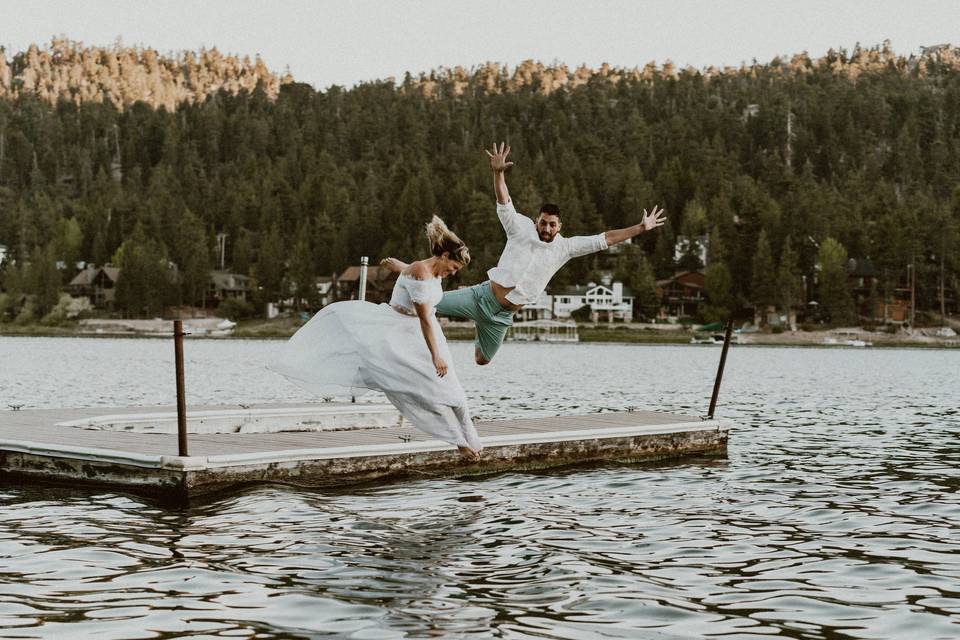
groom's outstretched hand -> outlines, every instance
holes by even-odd
[[[485,150],[490,160],[490,165],[494,172],[499,173],[505,172],[507,168],[511,167],[515,163],[506,161],[506,157],[509,155],[511,148],[503,142],[498,146],[495,142],[490,150]]]
[[[644,208],[642,222],[644,232],[645,231],[650,231],[664,224],[666,220],[663,209],[656,206],[655,205],[649,214]]]

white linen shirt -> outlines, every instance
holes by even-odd
[[[517,213],[511,200],[504,204],[497,204],[497,213],[507,235],[507,242],[496,267],[489,270],[487,274],[490,280],[508,288],[513,287],[506,297],[511,303],[522,305],[535,303],[555,273],[570,259],[607,249],[608,245],[604,233],[593,236],[576,236],[567,238],[558,233],[551,242],[543,242],[539,237],[535,222],[528,217]]]

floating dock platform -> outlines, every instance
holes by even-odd
[[[726,454],[729,425],[720,420],[648,411],[621,412],[478,422],[476,426],[485,446],[480,462],[468,462],[455,448],[403,423],[390,405],[324,403],[315,405],[242,405],[188,408],[188,455],[178,455],[177,408],[167,407],[3,410],[0,414],[0,474],[8,483],[49,482],[107,487],[179,500],[214,491],[258,483],[278,483],[302,487],[333,487],[399,477],[456,476],[539,469],[610,460],[637,462],[697,456]]]

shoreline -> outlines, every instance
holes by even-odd
[[[641,344],[646,345],[685,345],[711,348],[719,345],[692,345],[690,341],[695,332],[669,329],[644,329],[618,325],[613,326],[579,325],[578,331],[581,343]],[[0,324],[0,337],[43,337],[161,339],[169,339],[173,333],[160,332],[106,331],[98,332],[80,329],[78,325],[67,326],[19,325]],[[835,338],[838,334],[830,330],[808,332],[759,333],[739,334],[741,342],[731,342],[732,346],[773,347],[868,348],[842,344],[828,344],[823,341],[828,337]],[[869,348],[960,349],[960,339],[880,333],[860,330],[855,336],[870,343]],[[287,339],[300,327],[299,323],[284,321],[276,322],[246,321],[239,323],[234,331],[227,335],[193,335],[190,340],[201,339],[219,340],[228,339]],[[444,333],[450,342],[473,342],[474,328],[468,324],[457,323],[444,326]],[[852,337],[847,329],[841,336]]]

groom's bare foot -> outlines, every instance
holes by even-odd
[[[397,259],[392,257],[388,257],[380,260],[380,265],[386,268],[392,272],[399,273],[403,271],[408,265]]]
[[[478,462],[481,458],[480,452],[466,446],[457,446],[462,455],[467,458],[473,462]]]

